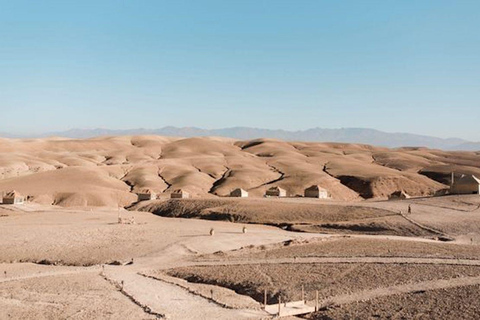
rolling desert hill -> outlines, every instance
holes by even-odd
[[[194,127],[178,127],[168,126],[157,129],[130,129],[122,130],[100,129],[73,129],[65,131],[51,132],[30,136],[17,136],[5,133],[0,133],[0,137],[13,138],[44,138],[54,136],[82,139],[104,136],[112,136],[155,135],[177,137],[200,137],[217,136],[233,138],[237,140],[250,140],[262,137],[290,141],[302,141],[315,142],[324,141],[346,143],[359,143],[394,148],[406,146],[417,147],[424,147],[449,150],[480,151],[480,142],[473,142],[457,138],[443,138],[407,133],[393,133],[367,128],[340,128],[336,129],[316,128],[295,131],[266,129],[246,127],[236,127],[217,129],[205,129]]]
[[[409,148],[391,149],[358,144],[298,142],[289,142],[271,139],[237,140],[229,138],[207,137],[179,138],[156,136],[111,136],[86,139],[53,138],[35,139],[0,139],[0,193],[15,189],[35,202],[65,206],[126,206],[136,202],[136,193],[144,189],[152,189],[162,197],[168,197],[173,190],[180,188],[185,189],[197,198],[214,198],[218,196],[226,196],[235,188],[241,187],[249,191],[251,197],[261,197],[268,188],[275,186],[285,188],[290,196],[302,195],[305,188],[316,183],[327,189],[333,200],[350,201],[374,198],[383,198],[400,189],[413,196],[431,195],[448,186],[451,171],[480,175],[480,152],[451,152],[421,148]]]

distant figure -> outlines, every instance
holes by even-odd
[[[7,276],[7,271],[4,271],[5,279]]]
[[[210,231],[210,236],[213,236],[215,232],[213,228],[211,228]]]
[[[244,226],[242,230],[242,231],[244,234],[247,233],[247,228]]]
[[[408,214],[411,214],[412,211],[411,206],[410,204],[408,207]]]

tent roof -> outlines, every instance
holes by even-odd
[[[138,194],[153,194],[156,192],[154,192],[150,189],[143,189],[139,191]]]
[[[401,190],[402,191],[398,190],[400,191],[396,191],[391,194],[393,196],[403,195],[408,196],[408,195],[405,191]]]
[[[278,186],[274,186],[270,188],[267,190],[275,191],[273,190],[277,191],[275,190],[282,191],[286,191],[286,190]]]
[[[325,191],[327,190],[323,188],[318,185],[313,185],[309,187],[305,190],[316,190],[321,191]]]
[[[173,193],[179,194],[182,193],[188,193],[182,189],[177,189],[172,192]]]
[[[14,190],[7,192],[4,197],[6,198],[10,198],[21,197],[23,196],[18,192]]]
[[[469,182],[475,182],[479,184],[480,184],[480,179],[473,175],[462,175],[461,177],[457,179],[454,183]]]

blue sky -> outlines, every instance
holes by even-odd
[[[480,18],[480,1],[387,1],[305,1],[300,0],[284,1],[199,1],[0,1],[0,109],[2,116],[10,115],[0,126],[0,132],[23,134],[79,128],[157,128],[170,125],[215,128],[242,126],[295,130],[311,128],[367,127],[392,132],[407,132],[446,137],[453,136],[480,141]]]

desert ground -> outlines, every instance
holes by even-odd
[[[271,221],[271,214],[265,214],[265,221],[261,221],[261,212],[272,206],[273,199],[243,199],[221,204],[223,209],[243,214],[245,218],[231,222],[229,216],[193,216],[182,218],[180,213],[189,214],[185,207],[194,206],[199,213],[197,201],[210,208],[213,201],[188,199],[151,201],[150,208],[169,206],[171,215],[167,217],[143,211],[105,208],[67,208],[34,204],[0,206],[0,267],[3,274],[0,283],[0,319],[89,319],[93,318],[126,319],[268,319],[276,316],[263,311],[264,292],[267,292],[267,304],[302,300],[302,286],[307,305],[313,306],[318,291],[318,310],[301,316],[310,319],[392,318],[451,319],[475,319],[479,308],[480,265],[479,228],[478,220],[480,197],[471,195],[389,201],[377,201],[354,203],[316,204],[317,212],[310,208],[312,199],[285,199],[273,204],[282,216],[291,209],[290,222],[320,225],[333,222],[354,225],[371,224],[370,209],[374,218],[390,219],[392,211],[410,204],[415,209],[398,225],[401,214],[389,221],[390,231],[376,233],[359,227],[343,233],[343,228],[312,232],[292,231]],[[118,224],[118,216],[135,218],[135,224]],[[292,203],[302,209],[296,217]]]
[[[480,195],[432,196],[448,187],[451,171],[480,174],[480,153],[443,151],[414,148],[390,149],[359,145],[289,142],[270,140],[237,141],[221,138],[188,138],[140,137],[107,137],[83,140],[56,138],[37,140],[1,139],[0,144],[0,191],[16,190],[29,198],[25,204],[0,205],[0,319],[272,319],[280,315],[287,319],[477,319],[480,311]],[[311,199],[300,197],[304,188],[314,184],[323,185],[332,196],[328,199]],[[263,198],[263,194],[270,186],[281,186],[290,193],[288,198]],[[159,194],[158,199],[137,202],[136,192],[147,188]],[[170,192],[180,187],[191,192],[192,199],[169,199]],[[252,197],[239,199],[225,197],[235,187],[247,189]],[[403,200],[386,200],[388,195],[400,189],[413,197]],[[308,311],[300,315],[288,315],[299,310]]]

